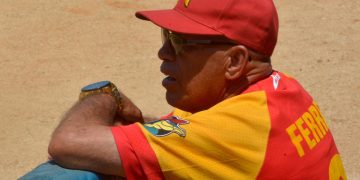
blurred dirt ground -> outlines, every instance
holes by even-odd
[[[75,1],[43,0],[0,0],[0,116],[0,169],[1,179],[16,179],[47,159],[47,144],[52,131],[64,113],[76,100],[80,88],[88,83],[100,80],[111,80],[137,104],[142,108],[145,114],[161,115],[169,112],[171,108],[166,103],[161,82],[163,77],[159,71],[160,62],[157,58],[157,50],[161,44],[159,28],[147,22],[137,20],[134,16],[135,10],[168,8],[173,7],[175,0],[154,0],[150,1],[140,0],[79,0]],[[318,102],[331,128],[346,168],[349,179],[360,179],[359,149],[360,127],[359,123],[360,113],[359,107],[360,73],[359,53],[360,41],[360,0],[323,0],[282,1],[276,0],[280,21],[279,41],[273,57],[274,68],[296,77]]]

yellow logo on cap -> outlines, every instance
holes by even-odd
[[[188,7],[190,3],[191,0],[184,0],[184,3],[185,7]]]

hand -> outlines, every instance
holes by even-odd
[[[130,124],[136,122],[144,123],[144,120],[142,116],[142,113],[138,107],[126,96],[121,92],[119,91],[120,94],[122,99],[122,109],[119,110],[114,120],[114,125],[123,125]]]

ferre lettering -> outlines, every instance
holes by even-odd
[[[286,131],[290,138],[292,143],[295,147],[298,153],[299,157],[303,157],[305,155],[304,146],[307,146],[303,142],[304,139],[309,149],[310,150],[314,149],[319,142],[324,138],[329,130],[325,120],[322,115],[317,105],[314,102],[308,109],[308,111],[304,112],[300,118],[299,118],[292,124],[286,129]]]
[[[184,0],[184,6],[187,7],[189,6],[191,0]]]
[[[310,138],[311,133],[309,129],[305,126],[305,127],[303,126],[304,122],[302,118],[299,118],[295,123],[300,132],[303,136],[310,149],[313,149],[315,147],[316,143],[316,141],[315,140]]]
[[[325,120],[321,114],[319,109],[317,105],[314,103],[313,105],[309,107],[309,112],[311,113],[315,120],[318,125],[323,133],[325,135],[328,130],[328,127],[325,121]]]
[[[288,134],[289,135],[292,142],[296,148],[297,151],[300,157],[301,157],[305,154],[303,149],[301,145],[301,143],[303,140],[303,139],[300,134],[295,134],[296,129],[297,131],[297,126],[296,128],[295,124],[291,124],[286,130]]]
[[[304,120],[306,124],[312,132],[313,135],[317,143],[321,140],[319,139],[321,138],[321,139],[325,136],[324,135],[320,130],[317,124],[316,124],[314,119],[309,112],[305,112],[302,116],[302,117]],[[320,138],[318,137],[320,136]]]

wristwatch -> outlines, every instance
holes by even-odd
[[[122,108],[122,99],[120,94],[117,88],[114,84],[109,81],[100,81],[86,86],[81,89],[81,94],[80,92],[79,99],[80,101],[84,99],[89,96],[99,94],[107,94],[113,96],[115,99],[119,109],[120,111]]]

